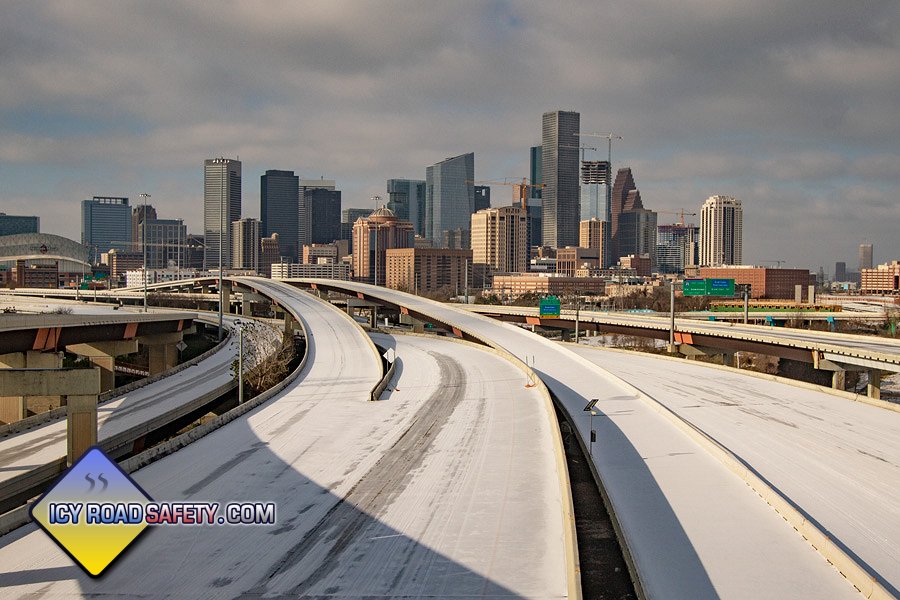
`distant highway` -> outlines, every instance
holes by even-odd
[[[569,597],[560,489],[547,410],[536,389],[526,390],[524,374],[506,361],[476,348],[434,338],[378,337],[379,344],[394,347],[400,362],[389,392],[380,403],[366,400],[380,373],[379,360],[366,336],[345,314],[306,293],[283,289],[282,284],[247,281],[297,311],[306,326],[310,354],[304,373],[273,400],[189,446],[133,474],[138,482],[157,500],[277,501],[279,521],[275,527],[162,528],[152,531],[99,581],[87,577],[43,534],[30,525],[0,539],[0,584],[7,597],[83,595],[148,595],[173,597],[436,597],[554,598]]]

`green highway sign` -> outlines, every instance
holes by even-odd
[[[557,296],[548,296],[540,300],[539,309],[539,313],[540,317],[560,317],[560,302]]]
[[[683,283],[683,296],[726,296],[730,297],[735,295],[735,279],[710,278],[704,279],[685,279]]]
[[[707,278],[707,295],[718,296],[735,296],[735,279],[729,279]]]
[[[683,282],[683,296],[701,296],[706,295],[706,279],[685,279]]]

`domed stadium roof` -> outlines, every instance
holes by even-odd
[[[24,233],[4,236],[0,236],[0,262],[12,262],[18,260],[59,260],[88,265],[88,248],[77,242],[57,235],[42,233]]]

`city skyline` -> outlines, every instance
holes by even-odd
[[[639,177],[645,203],[657,210],[696,210],[709,195],[740,197],[747,208],[745,262],[782,261],[811,268],[844,260],[853,265],[861,239],[874,241],[883,259],[900,255],[892,225],[900,215],[900,149],[895,118],[900,98],[897,72],[900,11],[894,2],[868,3],[867,7],[701,3],[688,12],[661,3],[652,10],[583,4],[577,21],[550,7],[490,3],[460,11],[448,6],[395,9],[338,5],[307,10],[208,12],[198,7],[123,7],[82,3],[76,11],[62,6],[19,4],[1,8],[0,35],[9,42],[0,71],[0,160],[3,164],[0,212],[42,217],[41,230],[79,239],[71,205],[93,195],[137,196],[146,191],[163,214],[183,218],[192,233],[202,224],[202,181],[195,164],[211,156],[241,157],[245,174],[243,216],[260,217],[257,178],[268,169],[289,169],[304,177],[340,180],[346,207],[365,206],[389,178],[423,179],[425,166],[461,152],[475,151],[479,178],[520,177],[528,173],[528,149],[541,141],[536,115],[561,108],[580,111],[583,131],[614,131],[625,139],[613,142],[613,169],[629,165]],[[243,39],[239,61],[229,52],[232,33]],[[503,205],[507,189],[494,189],[493,206]],[[588,152],[588,159],[604,159],[605,152]],[[451,30],[441,25],[449,20],[461,24]],[[623,26],[602,27],[608,19]]]

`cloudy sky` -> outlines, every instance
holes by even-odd
[[[836,259],[855,265],[857,244],[874,241],[876,262],[900,258],[900,5],[897,1],[711,0],[600,2],[351,2],[216,2],[40,1],[4,2],[0,8],[0,212],[40,215],[43,230],[79,239],[79,200],[96,195],[151,196],[162,217],[184,217],[191,231],[202,230],[202,160],[223,154],[243,160],[244,215],[259,215],[259,177],[267,168],[290,169],[305,177],[335,178],[343,192],[344,206],[366,206],[391,177],[424,178],[425,167],[448,156],[474,151],[479,180],[527,175],[529,146],[539,143],[542,112],[557,109],[579,110],[583,131],[614,131],[625,139],[614,144],[614,166],[631,166],[647,208],[696,212],[709,194],[734,195],[745,203],[745,262],[785,260],[792,265],[832,271]],[[507,203],[510,188],[494,187],[494,204]]]

